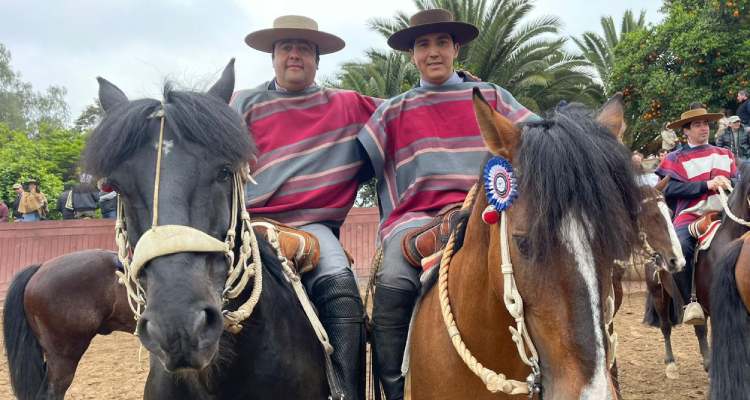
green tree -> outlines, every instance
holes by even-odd
[[[580,101],[593,105],[591,93],[597,90],[592,84],[592,76],[584,69],[588,64],[583,58],[571,56],[563,48],[567,39],[559,36],[560,22],[558,18],[549,16],[531,20],[527,18],[533,7],[532,0],[501,0],[485,1],[463,0],[414,0],[416,7],[421,10],[439,7],[450,10],[458,20],[471,23],[479,28],[480,34],[478,38],[461,48],[457,61],[458,65],[468,70],[483,80],[495,83],[509,90],[521,102],[534,111],[540,112],[553,107],[561,100]],[[369,22],[371,28],[387,37],[397,30],[408,27],[408,16],[403,12],[397,12],[392,19],[374,19]],[[541,92],[545,94],[543,98],[538,97]]]
[[[623,40],[625,36],[631,32],[645,28],[645,10],[641,11],[638,19],[636,20],[631,10],[627,10],[622,17],[620,27],[619,34],[616,28],[614,20],[611,16],[602,17],[600,21],[604,35],[588,31],[582,34],[580,38],[571,38],[582,53],[585,58],[597,72],[597,76],[602,84],[610,79],[612,68],[615,62],[614,48]]]
[[[419,81],[419,73],[411,62],[407,54],[393,51],[383,52],[373,49],[366,51],[367,62],[350,62],[343,64],[340,71],[336,73],[335,78],[326,82],[328,86],[353,90],[368,96],[386,99],[395,96],[408,90]]]
[[[68,119],[69,114],[67,104],[64,99],[66,88],[55,86],[49,87],[45,92],[36,92],[30,83],[22,81],[20,73],[13,70],[11,64],[12,59],[10,51],[0,42],[0,123],[4,123],[11,128],[27,131],[30,136],[38,133],[40,125],[44,124],[62,127]]]
[[[723,107],[733,109],[737,106],[735,96],[738,90],[747,87],[750,80],[748,65],[750,58],[750,0],[725,1],[672,0],[665,4],[663,11],[668,15],[662,23],[627,35],[615,48],[615,63],[613,67],[611,80],[608,84],[608,92],[620,91],[624,93],[629,127],[624,138],[635,150],[646,147],[655,149],[658,145],[657,137],[665,122],[677,119],[690,103],[698,101],[705,104],[714,112]]]
[[[96,98],[93,103],[87,106],[85,110],[81,113],[74,123],[74,127],[77,131],[82,132],[87,132],[93,130],[98,123],[104,115],[104,112],[102,108],[98,98]]]

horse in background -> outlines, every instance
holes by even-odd
[[[460,248],[452,255],[452,242],[445,250],[439,285],[426,292],[419,305],[410,339],[410,360],[406,386],[406,399],[496,399],[526,393],[553,400],[587,398],[614,399],[619,396],[609,370],[613,356],[606,327],[613,314],[614,258],[625,259],[638,244],[638,212],[640,197],[631,166],[629,152],[615,139],[622,126],[622,103],[618,98],[608,102],[596,118],[578,105],[563,106],[548,120],[526,124],[521,130],[491,108],[475,88],[474,103],[481,133],[490,152],[509,161],[518,173],[518,197],[500,220],[500,229],[483,222],[482,215],[489,202],[482,193],[469,200],[471,212],[465,223]],[[514,279],[507,280],[511,262]],[[524,343],[525,349],[518,348],[516,343]],[[452,310],[445,312],[446,303]]]
[[[710,398],[716,400],[724,399],[743,400],[750,400],[750,237],[746,234],[740,239],[734,241],[728,248],[725,255],[715,267],[713,283],[711,288],[712,310],[711,326],[712,330],[712,346],[710,380]]]
[[[130,309],[124,287],[117,282],[118,278],[115,273],[119,265],[116,253],[100,250],[87,250],[60,256],[38,265],[27,267],[15,276],[6,295],[3,318],[4,341],[9,367],[11,385],[18,399],[62,399],[73,380],[78,363],[95,335],[106,335],[116,331],[134,332],[136,322]]]
[[[672,274],[653,268],[646,268],[646,279],[648,291],[643,322],[647,325],[660,328],[665,341],[665,352],[666,376],[671,379],[677,379],[679,375],[678,367],[672,351],[671,340],[671,328],[682,323],[682,311],[687,299],[683,299]],[[746,233],[749,228],[734,221],[725,214],[710,247],[704,251],[697,252],[698,256],[695,266],[695,292],[707,318],[711,317],[711,300],[710,289],[715,266],[720,258],[726,253],[731,242]],[[730,211],[739,218],[746,220],[750,219],[750,207],[747,200],[750,195],[750,166],[744,164],[741,168],[740,179],[727,202]],[[698,341],[704,370],[709,371],[711,363],[711,355],[707,335],[707,325],[694,325],[694,331]]]

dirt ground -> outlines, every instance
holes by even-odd
[[[663,359],[663,340],[658,329],[647,327],[641,324],[644,300],[643,286],[636,285],[628,290],[621,309],[616,318],[616,327],[619,337],[618,360],[623,398],[630,400],[650,399],[665,400],[706,399],[708,379],[700,364],[700,356],[692,327],[682,326],[675,329],[672,336],[675,355],[679,366],[680,378],[672,381],[665,377]],[[68,393],[67,399],[140,399],[147,375],[148,355],[144,349],[140,363],[138,342],[135,337],[125,333],[115,333],[108,336],[97,336],[80,364],[76,377]],[[13,399],[9,383],[7,360],[3,354],[0,364],[0,399]]]

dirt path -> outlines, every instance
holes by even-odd
[[[620,369],[620,380],[624,398],[630,400],[650,399],[665,400],[706,399],[707,375],[701,367],[698,347],[691,327],[681,326],[673,331],[673,345],[681,376],[679,380],[667,380],[664,374],[663,353],[663,340],[658,329],[646,327],[640,323],[643,313],[644,293],[638,292],[626,296],[616,320],[616,327],[619,337],[618,361]],[[148,355],[144,349],[142,362],[138,361],[138,343],[136,337],[123,333],[115,333],[108,336],[97,336],[82,361],[73,384],[68,393],[67,399],[140,399],[147,375]],[[0,399],[13,399],[9,384],[7,360],[3,356],[0,365]]]

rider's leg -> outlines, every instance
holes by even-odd
[[[383,244],[383,263],[376,277],[376,286],[373,304],[373,349],[377,371],[387,399],[402,399],[404,390],[404,379],[401,375],[401,367],[408,334],[409,323],[420,285],[419,280],[419,270],[411,266],[402,255],[401,240],[407,231],[403,230],[386,239]]]
[[[322,323],[325,328],[334,351],[331,357],[334,369],[342,386],[346,400],[352,399],[357,400],[364,399],[364,369],[365,347],[364,309],[356,281],[347,257],[338,239],[329,228],[321,224],[310,224],[300,228],[317,236],[322,250],[318,268],[304,275],[303,280],[309,294],[318,311]]]
[[[694,269],[693,260],[696,243],[696,239],[691,236],[687,226],[675,229],[681,245],[682,250],[686,263],[684,269],[680,272],[673,274],[676,283],[683,300],[684,304],[688,304],[690,300],[690,294],[691,290],[693,267]]]

